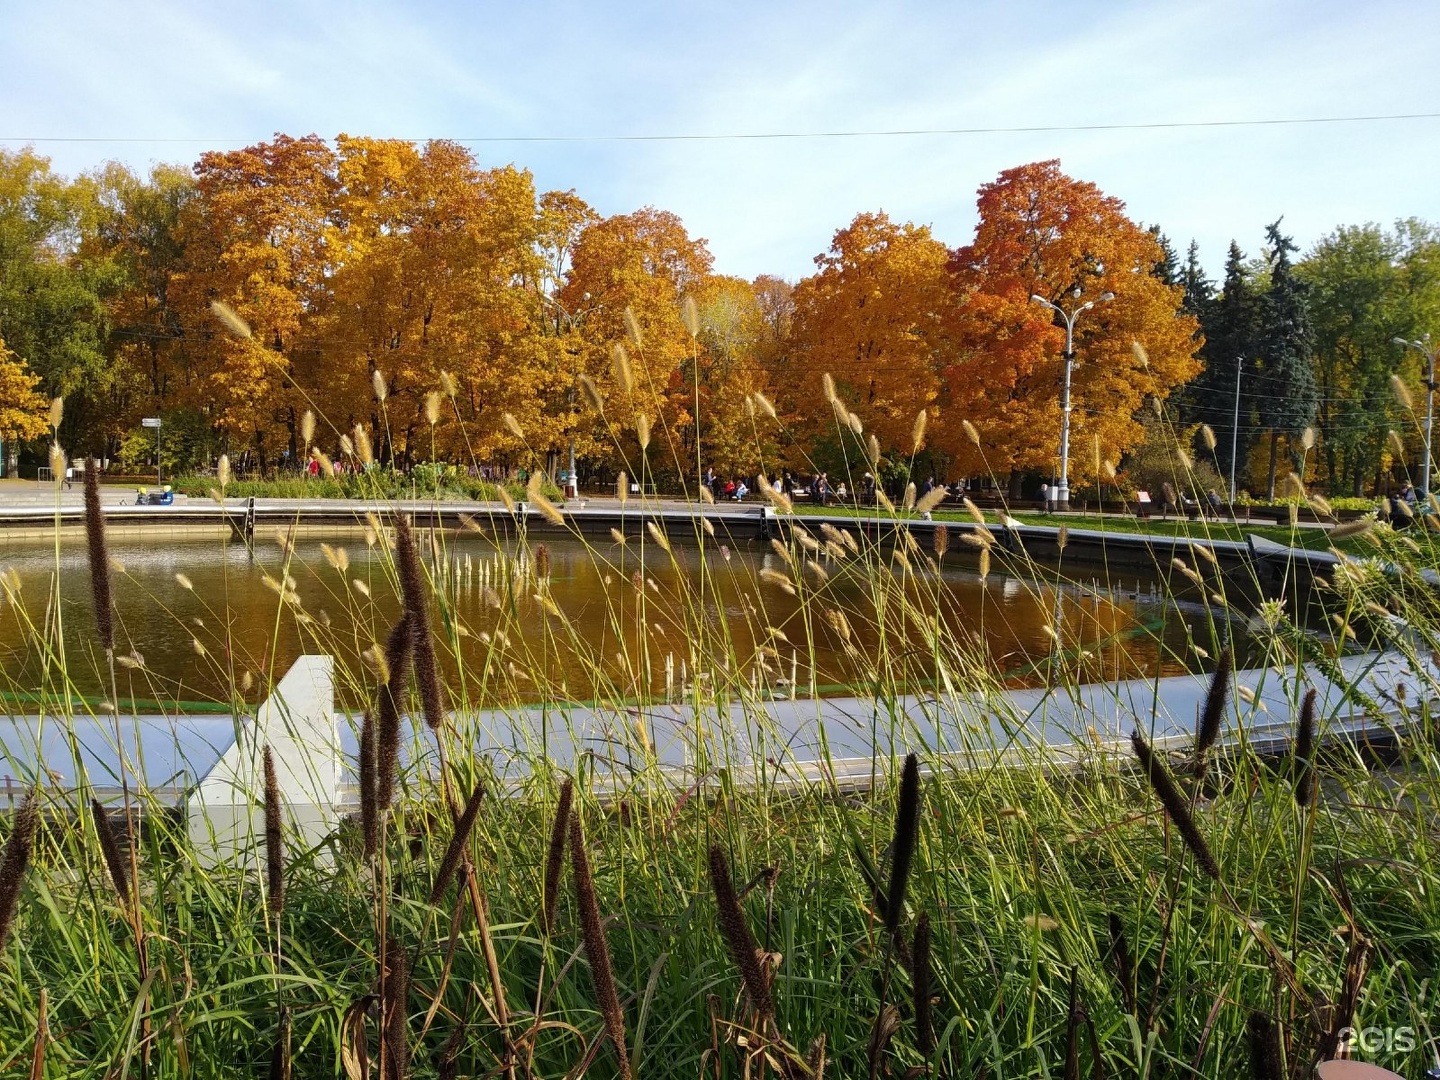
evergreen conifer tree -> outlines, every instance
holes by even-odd
[[[1291,238],[1280,233],[1281,218],[1267,227],[1269,283],[1260,305],[1261,319],[1257,383],[1260,423],[1270,433],[1269,497],[1274,499],[1279,436],[1289,435],[1293,469],[1303,475],[1304,460],[1298,439],[1304,429],[1314,423],[1318,405],[1318,389],[1313,365],[1314,333],[1310,316],[1307,284],[1295,274],[1289,253],[1299,250]]]

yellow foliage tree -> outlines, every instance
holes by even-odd
[[[0,338],[0,439],[8,444],[40,437],[48,430],[48,401],[38,390],[40,380],[23,361],[6,348],[4,341]]]

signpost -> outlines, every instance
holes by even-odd
[[[160,417],[145,417],[141,422],[143,427],[156,429],[156,454],[157,486],[161,486],[161,433],[162,421]]]

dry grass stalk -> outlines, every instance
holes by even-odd
[[[567,776],[561,786],[555,817],[552,825],[544,870],[542,911],[542,930],[547,936],[553,934],[557,916],[559,893],[563,871],[564,850],[573,798],[573,780]]]
[[[267,903],[272,914],[278,918],[284,907],[284,859],[281,803],[272,751],[267,743],[263,748],[265,847],[267,874],[266,880]]]
[[[1233,667],[1233,651],[1227,647],[1222,651],[1208,688],[1207,693],[1197,725],[1193,756],[1193,770],[1196,778],[1203,781],[1207,768],[1207,755],[1218,740],[1228,699],[1230,678]]]
[[[416,548],[411,524],[406,516],[397,517],[395,526],[396,554],[403,602],[409,624],[414,673],[421,697],[425,720],[432,731],[441,731],[445,720],[443,697],[439,680],[430,623],[428,598],[423,571]]]
[[[934,1050],[934,1036],[931,999],[931,934],[928,914],[922,912],[917,919],[911,956],[913,1003],[917,1047],[923,1057],[928,1059]]]
[[[920,792],[917,754],[911,753],[906,756],[902,772],[900,789],[891,844],[891,866],[885,919],[887,931],[892,935],[897,932],[904,908],[904,902],[917,843],[920,807]]]
[[[30,1080],[42,1080],[45,1075],[45,1062],[50,1036],[48,1017],[48,990],[42,986],[39,991],[36,1030],[31,1061]]]
[[[473,829],[484,794],[484,784],[476,783],[460,815],[456,821],[451,839],[444,853],[429,896],[429,903],[433,906],[439,902],[460,864]]]
[[[87,459],[84,480],[85,523],[92,598],[98,633],[103,650],[108,654],[114,654],[114,618],[109,556],[104,518],[99,491],[100,467],[94,457]]]
[[[631,1076],[622,1011],[615,982],[608,943],[605,936],[579,814],[571,814],[569,826],[573,876],[576,901],[580,917],[584,947],[591,970],[592,981],[607,1033],[618,1059],[620,1074],[627,1080]]]
[[[826,1048],[828,1043],[823,1031],[812,1043],[806,1063],[811,1080],[823,1080],[827,1059]]]
[[[1063,1073],[1064,1080],[1080,1080],[1079,1047],[1079,1031],[1084,1015],[1079,1002],[1078,989],[1078,976],[1076,968],[1072,966],[1070,971],[1066,1033],[1066,1055]]]
[[[870,1080],[874,1080],[882,1075],[885,1052],[891,1040],[900,1027],[901,1020],[899,1008],[892,1004],[884,1004],[881,1009],[872,1028],[868,1049],[868,1067]]]
[[[10,835],[0,860],[0,951],[4,948],[14,917],[23,878],[30,859],[39,822],[38,792],[32,788],[27,794],[12,819]]]
[[[1300,807],[1309,806],[1315,795],[1318,777],[1314,765],[1318,690],[1312,687],[1307,692],[1303,700],[1293,749],[1294,769],[1294,798]]]
[[[774,1017],[774,1004],[769,981],[762,967],[759,947],[745,917],[735,890],[728,860],[719,844],[712,846],[709,853],[709,867],[712,889],[716,898],[718,923],[732,960],[740,975],[749,1001],[763,1024]]]
[[[1131,733],[1132,746],[1152,789],[1187,846],[1204,872],[1216,881],[1220,880],[1219,866],[1196,824],[1187,801],[1180,791],[1163,762],[1138,729]]]
[[[1107,921],[1110,941],[1109,957],[1113,962],[1115,974],[1127,1012],[1131,1016],[1139,1016],[1135,990],[1133,960],[1120,918],[1115,912],[1109,912]]]
[[[128,908],[130,901],[130,887],[127,871],[118,840],[108,814],[103,805],[96,798],[91,798],[91,811],[103,859],[112,884],[123,906]]]

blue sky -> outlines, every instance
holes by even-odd
[[[192,162],[201,150],[243,145],[283,132],[426,138],[758,133],[1234,120],[1440,112],[1440,4],[1200,0],[1190,3],[727,3],[285,3],[10,0],[0,13],[0,139],[181,140],[35,142],[63,172],[74,173],[115,157],[143,170],[153,161]],[[1058,156],[1066,170],[1125,200],[1133,217],[1161,224],[1181,249],[1194,236],[1213,274],[1233,236],[1253,255],[1267,223],[1280,215],[1304,247],[1338,225],[1414,215],[1440,221],[1440,119],[1307,126],[694,142],[475,143],[482,162],[529,167],[542,188],[574,188],[604,214],[653,205],[679,213],[693,234],[707,238],[721,273],[804,275],[835,231],[864,209],[927,224],[952,247],[970,239],[976,187],[1011,165]]]

